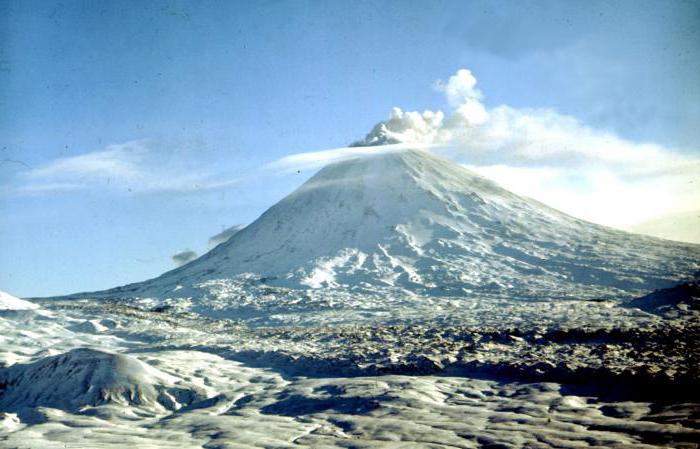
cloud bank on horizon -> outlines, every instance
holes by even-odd
[[[392,148],[428,147],[460,162],[468,168],[493,179],[512,191],[532,197],[572,215],[598,223],[628,229],[647,220],[662,220],[664,216],[697,209],[700,202],[700,158],[686,155],[654,143],[638,143],[623,139],[610,132],[589,127],[574,117],[563,115],[552,109],[524,109],[504,105],[488,108],[484,103],[484,94],[476,88],[477,79],[468,69],[460,69],[446,81],[437,80],[433,88],[445,95],[450,111],[406,111],[394,106],[387,120],[380,122],[362,139],[345,148],[292,155],[274,162],[269,166],[280,169],[312,168],[340,159],[365,153],[379,146],[388,145]],[[663,236],[673,237],[666,231]]]

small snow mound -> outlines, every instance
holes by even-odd
[[[0,385],[4,385],[4,391],[0,397],[0,409],[12,411],[27,407],[43,406],[72,411],[82,410],[86,406],[97,406],[107,404],[131,405],[155,411],[174,410],[201,398],[201,394],[193,389],[179,386],[179,379],[163,372],[131,356],[113,353],[87,348],[80,348],[58,355],[44,358],[30,364],[17,364],[0,371]]]
[[[5,310],[33,310],[39,308],[39,306],[31,302],[20,299],[0,290],[0,311]]]
[[[73,325],[69,329],[75,332],[90,333],[100,333],[104,332],[109,329],[101,323],[100,320],[86,320],[86,321]]]
[[[21,427],[21,422],[16,414],[0,412],[0,431],[11,432],[16,430]]]

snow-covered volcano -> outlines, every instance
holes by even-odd
[[[300,289],[318,288],[370,291],[387,288],[413,294],[444,296],[496,295],[518,299],[573,297],[627,296],[669,285],[692,275],[700,268],[700,246],[656,239],[622,232],[573,218],[531,199],[520,197],[452,162],[422,150],[385,151],[330,164],[232,238],[193,262],[146,282],[111,290],[109,295],[167,295],[175,289],[193,286],[209,280],[253,277],[273,286]]]

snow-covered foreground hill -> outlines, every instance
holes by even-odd
[[[0,448],[109,447],[237,448],[334,447],[371,448],[603,448],[698,447],[700,443],[700,313],[696,275],[700,267],[700,247],[625,233],[584,222],[512,193],[445,160],[421,151],[386,151],[329,165],[255,221],[206,255],[159,278],[106,291],[27,301],[0,292]]]

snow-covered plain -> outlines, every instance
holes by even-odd
[[[114,447],[268,447],[465,447],[545,447],[695,447],[700,440],[698,382],[697,316],[670,319],[605,303],[575,302],[554,308],[546,322],[517,326],[513,307],[506,325],[359,325],[308,327],[251,327],[245,324],[168,311],[151,311],[87,300],[67,301],[45,300],[39,309],[0,313],[0,357],[10,366],[0,371],[1,448]],[[547,314],[545,307],[536,307],[521,315]]]
[[[106,291],[27,301],[0,293],[0,448],[113,447],[280,448],[284,447],[423,448],[699,447],[700,443],[700,334],[697,277],[700,263],[699,246],[634,235],[586,223],[514,194],[447,161],[421,151],[388,151],[340,162],[326,168],[254,222],[201,258],[152,280]]]

